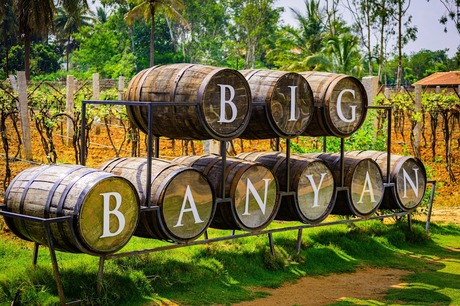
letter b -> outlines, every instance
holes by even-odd
[[[125,226],[125,218],[123,214],[119,210],[122,203],[122,198],[120,194],[116,192],[109,192],[107,193],[102,193],[101,196],[103,196],[103,233],[99,238],[104,238],[116,236],[122,232]],[[119,223],[118,228],[115,232],[110,232],[110,219],[111,215],[115,216],[118,220]],[[110,199],[112,196],[115,198],[116,204],[114,209],[110,211]]]

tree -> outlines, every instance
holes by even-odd
[[[255,68],[256,64],[256,60],[261,60],[264,52],[261,48],[264,44],[268,44],[276,31],[278,22],[280,17],[281,8],[273,8],[274,4],[274,0],[236,0],[231,3],[232,29],[234,37],[240,42],[245,54],[245,68]]]
[[[141,2],[133,8],[125,15],[125,19],[129,25],[133,25],[134,21],[143,18],[146,20],[151,19],[150,40],[150,66],[154,66],[154,60],[155,48],[154,44],[155,38],[155,16],[157,12],[161,12],[167,15],[171,19],[179,20],[185,24],[186,22],[181,13],[184,7],[183,0],[146,0]]]
[[[307,12],[306,16],[291,7],[290,9],[294,14],[300,26],[299,30],[289,31],[295,38],[297,47],[302,51],[302,55],[306,56],[314,54],[320,51],[322,47],[322,43],[324,38],[324,34],[326,30],[326,26],[323,22],[326,16],[324,11],[320,7],[320,1],[310,0],[304,0],[306,11]]]
[[[69,6],[57,7],[57,13],[54,20],[55,31],[58,38],[61,41],[65,48],[66,62],[66,68],[68,72],[69,68],[69,56],[72,51],[76,49],[77,45],[74,39],[74,34],[83,26],[90,26],[95,20],[94,15],[84,3],[80,2],[74,9],[73,11],[69,11]]]
[[[350,13],[353,19],[353,28],[355,33],[359,36],[361,43],[365,47],[368,64],[368,74],[373,75],[372,54],[373,49],[371,36],[373,29],[376,24],[377,16],[377,7],[374,0],[346,0],[346,6]]]
[[[397,23],[398,30],[397,33],[397,41],[398,63],[398,67],[396,79],[396,83],[397,91],[400,89],[402,78],[403,67],[402,62],[402,58],[403,54],[402,51],[404,46],[410,41],[416,39],[417,28],[416,26],[412,27],[410,25],[412,16],[410,15],[405,18],[411,3],[411,0],[403,0],[393,0],[396,4],[396,9],[394,13],[393,17]]]
[[[188,27],[177,24],[175,28],[178,39],[183,56],[192,63],[198,62],[198,63],[214,65],[221,65],[225,64],[225,57],[226,51],[229,46],[230,35],[229,32],[229,19],[226,13],[228,7],[225,1],[203,0],[184,0],[185,5],[184,16],[188,23]]]
[[[338,36],[334,36],[328,40],[327,44],[322,51],[315,54],[305,59],[306,65],[312,66],[316,66],[316,68],[321,70],[325,69],[326,70],[349,75],[360,76],[362,69],[362,59],[359,50],[359,43],[357,37],[348,33],[343,33]]]
[[[9,52],[9,48],[16,43],[17,31],[18,30],[17,23],[13,10],[13,0],[5,0],[3,4],[0,7],[0,37],[3,45],[0,49],[0,53],[4,48],[5,59],[4,68],[5,76],[8,76],[9,72],[9,58],[8,54]]]
[[[40,37],[46,36],[53,25],[54,14],[56,10],[54,5],[54,1],[50,0],[14,0],[14,6],[19,25],[19,30],[24,39],[24,50],[25,54],[24,61],[24,68],[27,79],[30,79],[30,63],[31,41],[32,35],[36,35]],[[75,11],[79,4],[83,3],[87,6],[87,0],[59,0],[57,4],[61,4],[69,11]]]
[[[439,20],[441,24],[446,25],[449,21],[449,20],[453,22],[459,34],[460,34],[460,1],[456,0],[439,0],[447,10],[447,13],[443,14]],[[447,32],[447,27],[445,27],[444,31]],[[428,2],[431,0],[427,0]]]

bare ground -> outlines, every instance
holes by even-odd
[[[258,288],[254,288],[254,290],[270,293],[268,297],[252,301],[234,304],[236,306],[261,306],[302,305],[314,306],[317,305],[325,305],[339,301],[345,298],[351,298],[381,300],[385,292],[391,287],[400,286],[402,285],[400,278],[412,272],[396,269],[387,269],[365,268],[349,274],[335,274],[328,276],[308,277],[304,277],[294,284],[288,284],[276,289]]]

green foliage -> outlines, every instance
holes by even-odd
[[[34,43],[32,47],[30,63],[31,72],[33,76],[52,73],[60,69],[59,60],[59,56],[56,51],[56,48],[52,45],[38,43]],[[12,47],[9,51],[9,68],[11,73],[24,70],[24,49],[22,45],[17,45]]]

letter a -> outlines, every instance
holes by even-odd
[[[219,123],[229,123],[233,122],[236,118],[237,114],[237,109],[235,104],[233,100],[235,96],[235,90],[232,86],[228,85],[217,84],[220,88],[221,95],[220,108],[220,118]],[[230,119],[227,119],[226,114],[226,104],[230,105],[230,107],[232,111],[232,115]],[[228,89],[230,93],[230,97],[227,101],[226,99],[226,89]]]
[[[103,238],[116,236],[122,232],[125,226],[125,218],[123,214],[119,210],[122,203],[122,198],[120,194],[116,192],[111,192],[107,193],[102,193],[103,199],[104,199],[103,206],[103,234],[98,238]],[[110,232],[110,216],[113,215],[118,219],[119,224],[118,229],[114,232]],[[110,199],[112,196],[115,198],[116,204],[114,209],[110,211]]]
[[[182,222],[183,214],[186,212],[192,212],[193,216],[195,220],[195,223],[200,223],[205,222],[200,219],[196,206],[191,190],[189,185],[188,184],[186,190],[181,209],[179,216],[178,221],[174,227],[176,227],[183,226]],[[185,208],[187,201],[187,199],[190,204],[190,208]]]
[[[369,192],[369,194],[371,198],[371,202],[376,202],[374,196],[373,188],[371,182],[369,174],[369,172],[366,172],[366,177],[361,195],[360,200],[356,203],[363,203],[363,197],[365,192]],[[369,186],[367,190],[366,189],[367,184]]]

